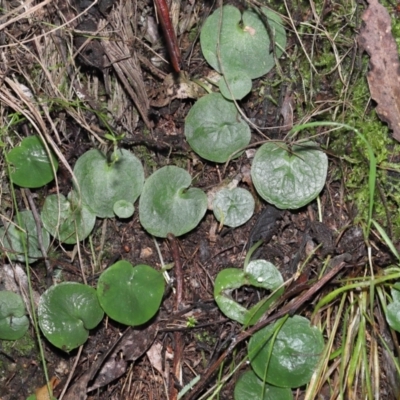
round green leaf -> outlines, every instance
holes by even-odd
[[[323,188],[325,184],[328,166],[328,160],[326,154],[318,149],[314,144],[310,142],[300,145],[293,146],[291,152],[285,144],[269,142],[261,146],[256,153],[252,165],[251,171],[252,179],[258,193],[263,199],[281,209],[297,209],[307,204],[316,198]]]
[[[7,253],[10,260],[25,261],[24,249],[27,249],[28,259],[28,263],[33,263],[43,256],[43,255],[40,249],[36,225],[32,212],[28,210],[20,212],[21,225],[19,228],[16,216],[13,220],[14,224],[6,223],[4,227],[0,228],[0,243],[3,248]],[[42,229],[42,240],[44,248],[47,249],[50,243],[50,234],[44,229]]]
[[[133,267],[128,261],[119,261],[103,272],[99,279],[97,288],[99,301],[102,307],[108,316],[118,322],[128,325],[135,326],[143,324],[153,317],[159,309],[164,291],[164,280],[162,274],[149,266],[145,265],[140,265]]]
[[[16,340],[22,337],[28,329],[29,325],[29,321],[27,317],[24,303],[22,299],[18,294],[8,291],[0,291],[0,339],[5,340]]]
[[[208,63],[216,70],[225,74],[242,72],[252,79],[258,78],[271,70],[274,65],[274,55],[270,47],[270,39],[266,25],[255,12],[248,10],[241,15],[239,10],[231,5],[222,7],[222,26],[220,25],[221,13],[220,8],[208,17],[201,31],[200,40],[203,54]],[[261,9],[268,19],[268,23],[274,35],[276,45],[275,52],[278,58],[281,55],[286,45],[286,34],[279,16],[266,8]]]
[[[241,154],[234,154],[249,144],[251,135],[249,126],[242,120],[234,104],[226,99],[221,95],[217,93],[212,93],[203,97],[197,101],[188,113],[185,124],[185,136],[192,149],[204,159],[220,163],[226,162],[233,155],[236,157]]]
[[[252,86],[252,82],[250,77],[245,73],[241,71],[228,71],[219,81],[219,88],[222,94],[226,99],[230,100],[233,98],[237,100],[240,100],[250,93]]]
[[[79,202],[71,192],[67,199],[62,194],[56,195],[51,195],[47,196],[43,206],[41,217],[45,228],[49,233],[60,241],[67,244],[74,244],[85,239],[87,238],[93,229],[96,217],[94,213],[88,209],[85,205]]]
[[[275,386],[293,388],[301,386],[309,382],[317,364],[321,353],[324,347],[324,341],[321,332],[315,327],[311,327],[309,320],[296,314],[293,318],[288,318],[279,331],[277,335],[276,340],[272,343],[272,337],[278,323],[268,326],[255,333],[250,340],[249,345],[248,352],[252,368],[261,380],[265,377],[267,382]],[[271,345],[273,345],[269,364],[265,363],[268,359]]]
[[[133,204],[125,200],[119,200],[114,204],[113,209],[114,213],[120,218],[128,218],[132,216],[134,212],[134,208]]]
[[[264,382],[260,379],[251,371],[247,371],[239,378],[235,386],[234,393],[234,399],[237,400],[292,400],[293,396],[291,390],[288,388],[281,388],[270,385]]]
[[[205,214],[207,207],[207,198],[205,194],[202,190],[195,188],[186,189],[191,185],[191,177],[189,173],[183,169],[175,166],[165,166],[154,173],[146,180],[139,203],[139,215],[140,221],[144,228],[151,234],[158,237],[167,237],[168,233],[178,236],[185,234],[196,227]]]
[[[391,328],[397,331],[398,332],[400,332],[400,302],[396,301],[395,301],[387,305],[386,317],[387,321]]]
[[[279,288],[283,283],[283,279],[280,273],[274,265],[264,260],[254,260],[249,263],[245,270],[230,268],[220,271],[216,278],[214,286],[214,298],[221,311],[228,317],[241,323],[247,325],[254,325],[270,306],[283,292],[283,288]],[[271,296],[263,299],[249,310],[244,307],[235,301],[231,296],[232,291],[241,287],[250,285],[268,290],[272,292],[278,290]]]
[[[11,180],[16,184],[22,187],[33,188],[38,188],[48,183],[54,179],[52,164],[57,172],[58,164],[56,159],[52,154],[50,159],[41,139],[37,136],[30,136],[24,139],[23,139],[19,147],[13,148],[7,155],[8,162],[11,163]]]
[[[111,161],[98,150],[92,149],[87,152],[77,160],[74,168],[74,172],[78,181],[83,201],[98,217],[105,218],[110,218],[114,216],[114,204],[121,199],[133,204],[139,196],[142,190],[144,181],[144,172],[141,162],[131,153],[124,149],[119,149]]]
[[[255,205],[253,197],[249,191],[241,188],[235,188],[231,190],[225,188],[216,193],[213,203],[213,211],[217,220],[222,222],[224,225],[235,228],[243,224],[249,220],[253,214]]]
[[[103,318],[104,314],[97,299],[96,290],[89,286],[74,282],[66,282],[52,286],[44,292],[40,299],[38,307],[38,317],[40,327],[45,337],[55,346],[67,352],[82,345],[88,338],[88,330],[95,328]]]

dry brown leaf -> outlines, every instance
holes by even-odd
[[[51,398],[49,395],[47,385],[45,385],[40,388],[35,390],[36,399],[39,400],[50,400]],[[53,377],[50,379],[49,386],[52,388],[50,389],[54,389],[60,382],[59,378]]]
[[[163,345],[159,342],[154,342],[152,346],[148,349],[146,353],[149,360],[153,368],[154,368],[163,376],[165,376],[164,371],[162,365],[163,364],[162,359],[162,353]]]
[[[391,19],[385,7],[379,4],[378,0],[368,0],[369,5],[362,17],[364,24],[360,32],[358,40],[360,47],[366,51],[370,57],[370,70],[367,75],[371,96],[377,103],[376,110],[381,120],[387,123],[393,132],[393,137],[400,142],[400,67],[396,43],[391,32]]]

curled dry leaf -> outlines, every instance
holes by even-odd
[[[154,107],[163,107],[169,104],[175,99],[180,99],[191,98],[196,99],[206,94],[206,91],[200,86],[196,83],[190,80],[185,72],[182,72],[178,75],[174,74],[170,74],[166,76],[163,83],[161,87],[151,94],[152,99],[150,103]]]
[[[51,399],[48,392],[48,388],[47,385],[45,385],[40,388],[36,390],[35,391],[36,399],[39,400],[49,400]],[[60,383],[60,380],[58,378],[54,377],[52,377],[49,382],[49,386],[53,389]]]
[[[370,70],[367,75],[371,96],[377,103],[376,110],[381,120],[387,123],[393,132],[393,137],[400,142],[400,67],[396,43],[391,32],[391,18],[385,7],[379,4],[378,0],[368,0],[369,5],[362,17],[364,25],[360,32],[358,40],[360,47],[366,51],[370,57]]]

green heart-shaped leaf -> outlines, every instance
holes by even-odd
[[[39,245],[37,229],[35,220],[31,211],[26,210],[19,213],[21,222],[21,226],[18,226],[17,218],[15,217],[12,224],[8,223],[0,229],[0,243],[3,248],[7,253],[10,260],[25,261],[25,257],[24,253],[26,248],[28,256],[28,262],[33,263],[43,256]],[[42,242],[45,249],[49,248],[50,240],[50,236],[46,229],[42,229]]]
[[[18,294],[8,291],[0,291],[0,339],[7,340],[16,340],[22,337],[28,329],[29,325],[29,321],[26,315],[26,311],[24,303],[22,299]]]
[[[231,5],[222,7],[222,25],[220,24],[221,18],[221,12],[220,8],[208,17],[201,31],[200,40],[203,54],[208,63],[217,71],[227,74],[233,71],[237,73],[242,72],[252,79],[258,78],[271,70],[275,63],[274,54],[270,47],[270,39],[267,27],[258,14],[250,10],[246,10],[242,16],[239,10]],[[279,15],[265,8],[261,8],[273,33],[276,45],[275,52],[276,56],[280,57],[286,45],[286,34]]]
[[[276,336],[276,340],[272,342],[271,338],[277,326],[277,322],[262,329],[255,333],[250,340],[248,350],[251,366],[260,379],[266,379],[266,382],[279,387],[283,387],[294,388],[302,386],[309,382],[318,362],[321,353],[324,347],[324,340],[322,335],[318,328],[310,326],[310,321],[303,317],[296,315],[286,320]],[[265,363],[269,358],[269,364]],[[272,353],[270,354],[271,348],[272,344]]]
[[[100,306],[95,289],[86,285],[74,282],[65,282],[51,287],[44,292],[40,299],[38,307],[38,317],[40,327],[45,337],[55,346],[67,352],[82,345],[88,338],[88,331],[97,326],[102,319],[104,315],[103,311]]]
[[[246,190],[242,188],[236,188],[232,189],[222,189],[216,193],[213,203],[213,211],[217,220],[222,222],[225,225],[234,228],[243,224],[249,220],[253,214],[255,205],[252,195]]]
[[[217,93],[212,93],[203,97],[196,102],[187,115],[185,125],[185,136],[192,149],[204,159],[220,163],[226,162],[232,156],[240,156],[235,153],[249,144],[251,136],[249,127],[241,118],[233,102],[227,100],[221,95]]]
[[[128,261],[119,261],[103,272],[98,281],[98,296],[101,306],[109,317],[123,324],[134,326],[140,325],[146,322],[155,315],[159,308],[164,291],[164,280],[162,274],[149,266],[145,265],[140,265],[133,267]]]
[[[53,165],[55,171],[57,171],[58,165],[56,158],[52,155],[50,158],[39,136],[30,136],[24,139],[23,139],[19,147],[13,148],[7,155],[7,159],[11,166],[12,171],[10,177],[13,182],[21,187],[32,188],[38,188],[52,181],[54,177],[52,166]]]
[[[311,142],[293,146],[291,151],[284,143],[268,142],[260,147],[257,151],[254,158],[251,169],[251,174],[254,185],[258,193],[263,199],[281,209],[297,209],[307,204],[316,198],[323,188],[325,184],[328,166],[328,160],[326,154],[320,150]]]
[[[67,199],[62,194],[56,195],[50,195],[46,197],[41,215],[44,226],[48,232],[62,242],[68,244],[74,244],[87,238],[93,229],[96,217],[94,213],[87,208],[84,204],[80,204],[77,198],[71,192]]]
[[[207,197],[204,192],[196,188],[192,188],[188,189],[191,183],[191,177],[189,173],[181,168],[174,166],[165,166],[154,173],[146,180],[139,203],[139,213],[140,221],[143,226],[150,234],[160,237],[167,237],[168,233],[178,236],[185,234],[196,227],[205,214],[207,207]]]
[[[79,186],[83,202],[99,217],[104,218],[109,218],[114,217],[114,206],[117,201],[124,200],[133,204],[139,196],[142,190],[144,181],[144,172],[141,162],[131,153],[124,149],[119,149],[111,161],[98,150],[92,149],[87,152],[77,160],[74,170]]]
[[[253,260],[247,266],[245,270],[230,268],[223,270],[217,275],[214,286],[214,298],[220,309],[226,316],[243,324],[248,325],[254,325],[270,306],[283,292],[283,288],[279,289],[283,283],[283,279],[280,273],[274,265],[264,260]],[[266,299],[263,299],[249,310],[237,303],[231,296],[232,291],[241,288],[241,286],[251,286],[267,289],[272,292],[277,290],[273,295]]]

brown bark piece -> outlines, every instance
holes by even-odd
[[[369,5],[362,17],[364,24],[360,32],[358,40],[360,47],[366,51],[370,57],[370,70],[367,75],[371,96],[377,103],[376,110],[380,119],[387,123],[393,132],[393,137],[400,142],[400,66],[397,47],[391,31],[391,19],[386,9],[376,0],[368,0]]]

